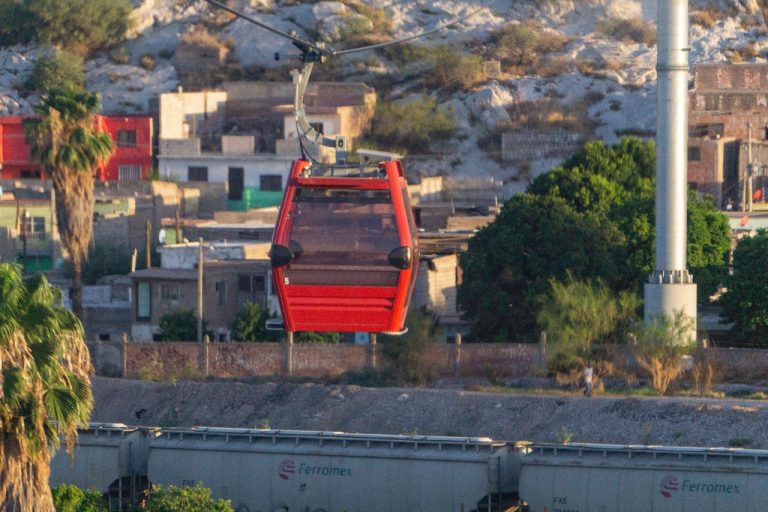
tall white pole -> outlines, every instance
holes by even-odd
[[[689,46],[688,41],[688,0],[658,0],[658,42],[657,51],[658,91],[656,217],[656,263],[645,289],[645,318],[648,323],[661,315],[671,318],[679,311],[696,321],[696,287],[687,269],[686,255],[687,247],[687,177]],[[690,333],[695,338],[695,326]]]

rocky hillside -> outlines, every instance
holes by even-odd
[[[534,128],[558,128],[613,142],[623,133],[651,133],[655,125],[655,49],[652,28],[657,0],[518,0],[514,1],[444,0],[417,2],[402,0],[350,0],[309,2],[261,0],[233,0],[229,4],[272,26],[341,48],[411,35],[445,20],[491,4],[467,21],[416,43],[429,49],[448,44],[488,60],[499,52],[497,33],[511,24],[528,24],[549,41],[556,41],[534,66],[502,66],[502,74],[459,89],[424,88],[424,73],[417,64],[397,64],[382,51],[346,56],[333,65],[335,79],[374,82],[384,100],[406,100],[414,94],[431,93],[443,108],[452,110],[457,126],[453,139],[439,148],[440,155],[429,159],[420,170],[427,173],[445,172],[461,175],[491,175],[506,183],[508,194],[522,189],[531,177],[550,168],[558,160],[545,158],[520,166],[502,162],[499,155],[501,130],[532,124],[530,113],[525,111],[526,102],[540,102]],[[174,52],[185,34],[202,27],[230,50],[230,61],[245,73],[281,65],[273,60],[274,52],[295,53],[290,43],[248,23],[212,10],[204,0],[134,0],[134,27],[122,48],[106,50],[86,63],[87,86],[102,93],[105,112],[145,112],[150,99],[179,85]],[[691,2],[691,62],[763,61],[768,39],[761,0],[695,0]],[[28,114],[38,98],[24,96],[18,91],[36,59],[51,49],[16,46],[0,50],[0,115]],[[152,69],[138,65],[145,54],[156,61]]]

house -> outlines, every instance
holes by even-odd
[[[160,175],[164,178],[180,182],[217,183],[226,185],[229,210],[240,211],[278,205],[285,187],[291,162],[301,154],[293,111],[294,87],[290,82],[233,82],[223,84],[223,91],[185,92],[181,89],[176,92],[162,94],[159,99],[160,137],[158,158]],[[373,114],[376,98],[374,90],[363,84],[320,83],[309,85],[304,101],[307,118],[314,128],[328,137],[342,137],[349,141],[361,137]],[[316,148],[318,161],[335,162],[335,148]]]
[[[223,341],[231,339],[231,329],[240,308],[246,301],[255,302],[268,311],[277,311],[277,302],[271,290],[271,267],[267,254],[271,244],[264,242],[251,243],[204,243],[203,302],[203,316],[207,323],[207,329],[214,332],[216,339]],[[197,267],[199,244],[195,242],[167,245],[159,248],[162,267],[139,270],[131,273],[133,303],[131,337],[136,341],[150,341],[159,339],[159,326],[161,317],[166,314],[196,309],[198,293],[198,274]]]
[[[711,195],[719,206],[738,205],[745,202],[745,173],[748,163],[748,147],[751,143],[759,146],[768,142],[768,64],[718,64],[699,64],[695,67],[693,87],[689,93],[689,120],[688,177],[690,187],[703,194]],[[758,149],[751,162],[757,169],[768,165],[764,153]],[[762,188],[762,175],[753,177],[755,190]]]
[[[181,182],[200,184],[223,184],[226,188],[225,196],[228,201],[227,208],[239,211],[278,205],[282,197],[293,157],[254,153],[253,136],[221,136],[222,150],[215,152],[202,151],[200,138],[196,137],[182,140],[161,140],[158,158],[161,177],[165,179]]]
[[[153,167],[153,153],[152,149],[153,127],[152,117],[142,116],[116,116],[96,115],[94,121],[96,130],[108,133],[115,143],[114,151],[109,160],[98,167],[96,173],[96,181],[125,182],[147,179]],[[5,179],[43,179],[37,160],[30,155],[30,146],[25,138],[23,123],[26,118],[21,116],[0,117],[0,178]]]

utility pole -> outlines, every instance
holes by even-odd
[[[203,239],[201,236],[198,240],[199,245],[198,256],[197,292],[197,341],[203,343],[203,274],[204,258]]]
[[[175,213],[175,243],[178,244],[182,242],[181,236],[180,221],[180,212],[178,207],[177,206]]]
[[[151,268],[151,248],[152,226],[151,221],[147,219],[146,227],[145,242],[146,248],[145,246],[146,254],[146,267],[147,269]]]

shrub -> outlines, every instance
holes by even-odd
[[[171,485],[167,487],[158,486],[152,488],[141,510],[148,512],[234,512],[229,500],[220,499],[215,501],[212,497],[210,489],[202,487],[199,482],[193,486],[181,488]]]
[[[527,66],[533,63],[536,58],[536,49],[539,42],[539,35],[528,25],[515,23],[506,26],[499,32],[494,35],[499,47],[498,54],[502,59],[513,65],[520,66]]]
[[[416,62],[429,60],[433,52],[432,48],[425,46],[410,44],[404,44],[402,45],[392,45],[384,47],[379,50],[383,56],[398,66],[405,66]]]
[[[694,356],[694,364],[690,376],[696,394],[703,395],[708,395],[712,393],[714,383],[719,381],[722,377],[722,361],[717,350],[710,348],[711,349],[697,351]]]
[[[103,496],[99,492],[91,490],[85,492],[73,485],[69,484],[62,484],[52,489],[53,501],[56,512],[106,512],[107,508],[104,504]]]
[[[696,11],[691,14],[691,22],[692,24],[701,26],[705,28],[711,28],[719,20],[726,15],[714,7],[709,7],[702,10]]]
[[[431,88],[468,89],[483,78],[483,62],[481,57],[477,55],[465,55],[446,46],[442,46],[433,55],[433,68],[424,76],[424,85]]]
[[[132,6],[130,0],[23,0],[23,4],[28,11],[31,21],[33,38],[40,43],[49,43],[82,54],[86,54],[94,50],[115,44],[123,40],[130,25]]]
[[[681,311],[677,311],[671,319],[664,316],[657,317],[649,326],[642,326],[637,329],[637,346],[636,359],[639,366],[648,373],[651,380],[651,385],[659,394],[664,395],[672,383],[679,378],[683,371],[681,365],[682,356],[689,352],[692,341],[689,337],[694,322]]]
[[[308,331],[304,332],[297,332],[295,339],[296,343],[313,344],[329,344],[338,343],[339,339],[339,334],[334,332],[321,332]]]
[[[598,31],[607,36],[622,42],[631,42],[653,46],[656,42],[657,32],[654,26],[639,19],[624,19],[613,18],[598,22]]]
[[[547,332],[549,344],[547,354],[548,364],[551,370],[556,373],[569,372],[582,367],[590,359],[599,361],[606,360],[610,357],[609,353],[598,348],[624,342],[629,331],[630,323],[636,315],[641,301],[636,295],[624,292],[615,295],[600,281],[593,282],[577,280],[570,276],[563,282],[550,279],[550,293],[540,299],[543,305],[537,319],[541,328]]]
[[[35,29],[35,20],[26,3],[22,3],[15,0],[0,0],[0,37],[0,47],[11,46],[17,44],[21,44],[28,43],[33,37],[33,32]]]
[[[163,341],[197,341],[197,318],[194,310],[189,309],[163,315],[160,319],[159,325],[161,337]],[[205,333],[207,322],[203,321],[203,330]]]
[[[156,66],[156,60],[154,56],[150,54],[143,54],[139,61],[140,66],[144,69],[150,71],[154,70]]]
[[[83,65],[83,59],[77,55],[69,52],[61,51],[50,57],[41,57],[35,63],[31,73],[23,85],[23,89],[28,92],[35,92],[44,93],[52,88],[61,88],[82,89],[85,79]]]
[[[260,342],[269,341],[275,341],[278,336],[275,332],[266,330],[266,322],[269,316],[265,310],[258,304],[251,302],[245,302],[237,315],[232,328],[232,335],[235,340],[240,341]]]
[[[403,148],[408,151],[426,153],[430,151],[431,142],[435,140],[445,140],[452,135],[455,125],[455,121],[450,113],[438,109],[436,100],[424,95],[420,100],[413,100],[401,103],[385,102],[377,104],[376,112],[372,121],[368,139],[380,146],[391,148]]]
[[[435,377],[431,368],[425,358],[426,352],[433,341],[436,325],[433,315],[424,308],[410,308],[406,321],[408,332],[401,336],[382,336],[382,353],[390,362],[398,379],[406,384],[421,385]]]

